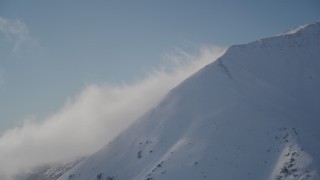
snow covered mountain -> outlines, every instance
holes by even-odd
[[[261,180],[268,179],[320,179],[320,43],[320,23],[303,26],[278,36],[262,39],[248,44],[231,46],[221,58],[205,67],[172,90],[158,106],[143,116],[119,136],[99,151],[77,165],[58,179],[61,180],[176,180],[215,179],[222,180],[245,179]]]

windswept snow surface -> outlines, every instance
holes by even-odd
[[[301,28],[294,32],[264,39],[247,44],[231,46],[223,56],[190,77],[169,93],[160,105],[146,114],[109,144],[62,176],[59,180],[95,180],[99,179],[108,180],[184,180],[215,179],[219,180],[250,179],[256,180],[273,179],[285,180],[290,179],[320,179],[319,173],[320,167],[320,24],[316,23]]]

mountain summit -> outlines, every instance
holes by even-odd
[[[319,179],[320,163],[320,94],[320,23],[306,25],[280,35],[263,39],[247,44],[231,46],[222,57],[197,72],[171,91],[158,106],[139,119],[119,136],[99,151],[88,158],[63,175],[59,180],[184,180],[216,179],[220,180],[243,179],[263,180],[268,179]]]

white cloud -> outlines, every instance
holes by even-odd
[[[8,19],[1,17],[0,18],[0,32],[4,35],[6,40],[11,44],[12,44],[11,53],[18,55],[18,54],[23,46],[28,47],[35,47],[39,46],[36,40],[30,36],[30,34],[26,25],[18,19],[14,20]]]
[[[0,137],[0,179],[10,179],[14,174],[26,171],[45,163],[64,161],[69,160],[77,156],[81,156],[90,154],[96,151],[117,135],[134,121],[157,104],[163,98],[167,92],[193,73],[214,60],[222,54],[224,50],[220,48],[201,48],[199,55],[191,55],[181,51],[177,54],[166,55],[168,58],[176,63],[170,68],[160,68],[148,74],[146,78],[131,84],[125,84],[120,86],[104,85],[89,85],[77,96],[68,100],[64,106],[56,113],[38,123],[35,121],[27,121],[22,127],[18,127],[7,131]]]

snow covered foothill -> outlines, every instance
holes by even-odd
[[[222,57],[202,69],[187,79],[169,93],[158,106],[147,113],[138,120],[110,143],[59,178],[61,180],[169,180],[217,179],[221,180],[238,179],[252,179],[256,180],[273,179],[283,180],[296,179],[319,179],[320,163],[320,93],[320,23],[314,23],[278,36],[263,39],[247,44],[231,46]]]

